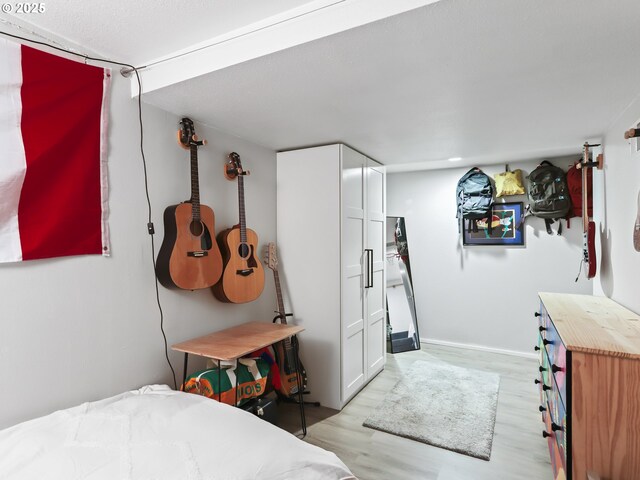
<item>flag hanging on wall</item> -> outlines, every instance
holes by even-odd
[[[53,257],[87,254],[109,255],[106,152],[107,103],[110,75],[109,70],[70,60],[0,38],[0,262],[12,262]]]

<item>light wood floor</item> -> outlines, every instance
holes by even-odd
[[[471,350],[423,344],[422,351],[388,354],[385,369],[340,412],[321,407],[307,407],[308,434],[306,441],[336,453],[360,480],[552,480],[552,475],[546,443],[541,435],[543,427],[538,410],[539,396],[533,381],[536,375],[537,364],[536,360]],[[379,403],[414,361],[434,359],[463,367],[500,373],[501,379],[491,461],[485,461],[364,427],[362,423],[372,409]],[[299,425],[296,406],[283,404],[280,408],[280,425],[293,433]]]

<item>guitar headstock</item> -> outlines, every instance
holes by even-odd
[[[233,180],[239,175],[247,175],[251,172],[247,171],[244,171],[242,167],[240,155],[235,152],[231,152],[228,156],[228,160],[224,167],[224,171],[225,177],[229,180]]]
[[[197,146],[206,145],[206,140],[199,140],[195,133],[195,129],[194,124],[192,120],[184,116],[180,122],[181,128],[177,133],[178,143],[181,147],[185,149],[189,149],[193,145]]]
[[[266,249],[265,259],[265,263],[271,270],[276,271],[278,266],[277,250],[275,242],[271,242],[267,245]]]

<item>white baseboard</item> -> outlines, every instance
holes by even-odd
[[[495,348],[472,344],[466,344],[446,341],[431,339],[427,339],[421,338],[420,341],[422,343],[438,345],[459,348],[483,351],[488,352],[534,359],[538,359],[538,355],[534,353],[523,352],[511,350]]]

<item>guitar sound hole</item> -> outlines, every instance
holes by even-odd
[[[202,223],[199,221],[192,220],[189,227],[192,235],[198,237],[202,235],[204,229]]]
[[[238,247],[238,254],[241,258],[246,259],[250,254],[251,253],[249,245],[245,243],[240,243]]]

